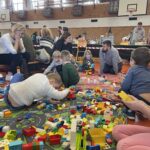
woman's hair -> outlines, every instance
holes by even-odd
[[[49,29],[45,27],[41,29],[41,36],[44,37],[53,39],[53,35],[50,29]]]
[[[63,61],[70,61],[71,60],[70,53],[69,51],[65,50],[64,49],[61,53],[61,58],[62,56]]]
[[[86,55],[89,54],[91,56],[91,60],[93,58],[92,54],[90,50],[85,50],[84,54],[83,59],[86,59]]]
[[[133,59],[134,60],[136,65],[138,65],[146,67],[148,66],[148,63],[150,63],[150,50],[146,47],[140,47],[138,48],[131,53],[131,59]]]
[[[61,52],[57,50],[53,52],[52,56],[53,58],[56,57],[61,56]]]
[[[55,82],[59,84],[61,87],[62,83],[62,80],[59,74],[57,73],[49,73],[48,75],[47,73],[47,78],[50,80],[55,80]]]
[[[16,30],[23,31],[24,30],[25,32],[25,28],[22,24],[18,23],[11,23],[11,31],[13,32],[18,31]]]

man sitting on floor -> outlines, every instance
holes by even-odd
[[[118,50],[111,45],[111,41],[107,40],[103,42],[102,47],[99,54],[100,60],[100,66],[101,66],[100,70],[100,74],[106,73],[115,74],[116,74],[121,71],[122,65],[122,60],[119,54]]]

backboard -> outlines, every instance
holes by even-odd
[[[9,9],[4,9],[6,10],[0,10],[0,22],[5,22],[10,21],[10,16]]]
[[[124,16],[128,15],[126,16],[137,15],[142,15],[146,14],[147,10],[147,0],[119,0],[119,7],[118,16]]]

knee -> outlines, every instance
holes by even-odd
[[[114,127],[112,132],[113,138],[117,141],[118,141],[122,138],[120,136],[121,130],[120,129],[121,127],[122,126],[118,125]]]

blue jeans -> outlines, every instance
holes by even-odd
[[[9,88],[10,90],[10,85],[8,85],[5,92],[4,96],[4,100],[10,110],[19,110],[24,108],[25,106],[16,107],[12,106],[12,105],[8,98]],[[23,74],[19,73],[16,73],[13,77],[11,81],[10,80],[10,84],[16,83],[20,82],[24,80]]]
[[[115,74],[113,67],[114,66],[109,65],[105,63],[104,66],[103,73],[106,73]],[[118,66],[118,72],[120,72],[122,68],[122,63],[119,63]]]

